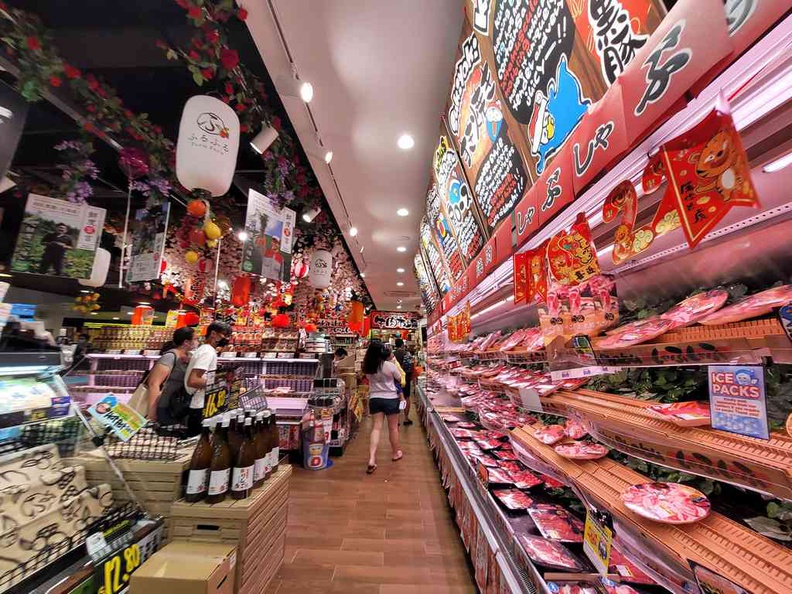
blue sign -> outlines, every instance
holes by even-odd
[[[36,305],[34,304],[14,303],[16,304],[11,304],[11,315],[19,319],[27,320],[31,320],[34,318],[36,311]]]
[[[769,439],[769,430],[766,411],[764,376],[763,366],[736,365],[734,366],[708,366],[711,424],[712,428],[761,439]]]

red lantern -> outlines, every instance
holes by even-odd
[[[272,327],[277,328],[287,328],[290,324],[290,319],[288,315],[283,313],[279,313],[273,317],[271,323]]]
[[[187,311],[184,317],[184,326],[194,326],[199,324],[200,318],[198,314],[192,311]]]
[[[363,322],[357,323],[348,322],[348,327],[351,332],[360,334],[362,332],[363,326]]]
[[[304,328],[306,332],[311,333],[312,333],[316,332],[318,328],[317,327],[315,323],[310,322],[305,324]]]
[[[206,242],[206,235],[202,228],[193,228],[189,233],[189,241],[193,244],[199,246],[203,246]]]
[[[309,272],[309,268],[308,263],[304,260],[299,260],[294,263],[293,269],[293,277],[298,279],[302,279],[306,277]]]
[[[348,319],[350,326],[354,325],[354,326],[362,328],[362,324],[364,312],[364,307],[363,303],[359,301],[353,300],[350,305],[350,313]]]
[[[248,276],[240,276],[235,279],[232,287],[231,296],[231,304],[237,307],[245,306],[249,301],[252,284],[251,278]]]

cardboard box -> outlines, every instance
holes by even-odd
[[[169,544],[149,558],[131,577],[130,586],[130,594],[150,594],[154,592],[166,592],[170,594],[232,594],[234,590],[234,579],[236,563],[236,546],[230,544],[176,541]]]

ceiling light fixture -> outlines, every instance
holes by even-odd
[[[395,284],[400,287],[404,286],[404,282],[400,281]]]
[[[325,163],[329,165],[331,162],[333,158],[333,152],[328,150],[329,151],[326,151],[324,155],[324,159]]]
[[[150,302],[139,302],[139,305],[146,306],[150,306]]]
[[[402,305],[397,305],[397,309],[402,309]]]
[[[278,137],[278,131],[270,125],[262,128],[260,132],[251,140],[250,145],[258,154],[263,154],[273,143]]]
[[[397,251],[402,253],[407,251],[407,248],[404,246],[398,246],[397,249]]]
[[[249,239],[249,235],[246,230],[241,230],[237,233],[237,237],[241,242],[245,242]]]
[[[351,237],[355,237],[358,235],[358,231],[357,227],[353,226],[352,225],[349,229],[349,233]]]
[[[397,268],[397,273],[404,273],[405,271],[405,269],[400,267],[401,268]]]
[[[773,173],[778,171],[792,164],[792,152],[790,152],[785,155],[766,164],[763,168],[763,172],[768,173]]]
[[[409,210],[405,208],[401,208],[397,210],[397,215],[401,217],[405,217],[409,215]]]
[[[298,97],[306,103],[310,103],[314,95],[314,89],[310,82],[300,80],[297,75],[296,68],[293,67],[292,76],[279,76],[276,80],[276,86],[282,95],[287,96]]]
[[[321,211],[321,209],[316,207],[308,210],[302,214],[302,219],[307,223],[311,223],[315,218]]]
[[[360,273],[361,278],[365,278],[366,276],[367,275],[363,272]]]
[[[413,137],[409,134],[405,133],[398,137],[397,143],[398,147],[403,150],[408,150],[414,147],[415,142]]]

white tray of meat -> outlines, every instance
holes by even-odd
[[[699,320],[699,324],[710,325],[719,325],[741,321],[769,314],[776,308],[792,302],[792,285],[784,285],[769,289],[747,297],[733,304],[716,311]]]
[[[553,594],[599,594],[599,592],[595,586],[582,582],[547,582],[548,590]]]
[[[499,468],[487,468],[487,480],[489,484],[507,484],[511,485],[514,482],[509,474]]]
[[[576,440],[580,439],[584,437],[588,434],[586,427],[582,424],[576,421],[572,420],[567,420],[564,426],[564,431],[566,436]]]
[[[594,460],[599,459],[607,455],[609,451],[605,446],[598,444],[583,442],[575,442],[571,444],[562,444],[554,447],[554,451],[561,456],[569,459],[580,460]]]
[[[716,311],[722,307],[728,298],[728,292],[723,289],[714,289],[709,291],[691,296],[671,308],[660,316],[663,319],[673,321],[673,328],[680,328],[692,324]]]
[[[654,339],[673,328],[674,323],[670,320],[663,319],[658,316],[652,317],[622,325],[609,333],[605,337],[601,338],[595,339],[594,345],[595,349],[611,349],[624,348]]]
[[[504,506],[511,510],[526,510],[533,505],[533,499],[532,499],[521,491],[517,489],[495,489],[491,492]]]
[[[475,433],[467,429],[459,428],[455,428],[450,430],[451,434],[457,439],[462,439],[467,440],[474,439]]]
[[[565,437],[564,427],[560,425],[546,425],[534,431],[534,436],[540,441],[548,445],[553,445]]]
[[[585,568],[581,561],[562,544],[540,537],[531,535],[521,534],[518,538],[529,558],[534,562],[543,566],[554,569],[574,571],[583,571]]]
[[[704,494],[689,486],[676,483],[664,483],[657,482],[633,485],[621,494],[621,500],[628,509],[641,516],[658,522],[672,524],[685,524],[699,521],[708,516],[711,510],[710,502]]]
[[[459,421],[456,425],[457,428],[464,429],[473,429],[477,428],[477,425],[471,422],[465,421]]]

